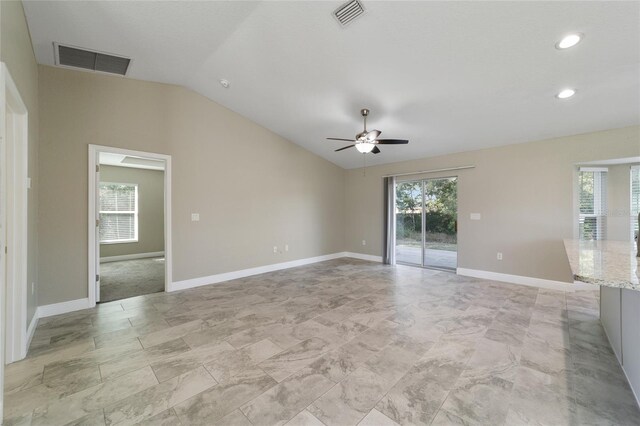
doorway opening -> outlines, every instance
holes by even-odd
[[[457,267],[457,177],[448,177],[397,182],[396,187],[396,259],[398,263],[440,270],[455,271]]]
[[[106,302],[165,291],[171,279],[170,218],[170,156],[105,147],[90,146],[90,158],[95,164],[89,168],[93,180],[90,184],[90,260],[90,294],[93,287],[94,302]]]

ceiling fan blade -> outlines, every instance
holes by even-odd
[[[341,151],[355,146],[355,144],[347,146],[346,146],[342,148],[338,149],[333,152],[336,152]]]
[[[371,152],[374,154],[377,154],[381,152],[379,148],[376,145]]]
[[[377,142],[377,144],[408,144],[409,142],[408,140],[394,139],[379,139],[375,142]]]
[[[351,142],[355,142],[355,140],[353,139],[337,138],[325,138],[328,140],[344,141]]]

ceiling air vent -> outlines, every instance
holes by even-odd
[[[54,44],[56,60],[56,64],[58,65],[121,75],[125,75],[130,64],[131,60],[127,58],[89,50],[57,44]]]
[[[334,15],[338,21],[342,26],[346,26],[354,20],[365,12],[365,10],[362,4],[359,0],[353,0],[344,4],[334,11]]]

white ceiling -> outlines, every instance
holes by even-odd
[[[114,153],[100,152],[99,157],[99,164],[131,168],[155,170],[164,170],[164,161],[154,159]]]
[[[37,58],[41,64],[54,65],[53,41],[133,57],[128,77],[183,85],[200,93],[345,168],[361,167],[363,159],[354,149],[333,153],[345,144],[324,140],[328,137],[351,137],[361,130],[360,107],[370,107],[369,127],[383,130],[382,137],[410,139],[410,145],[382,146],[380,155],[367,154],[367,164],[377,164],[640,124],[640,2],[408,2],[363,0],[367,12],[346,28],[341,28],[331,14],[342,2],[329,1],[205,2],[25,2],[24,6]],[[561,52],[553,47],[566,32],[583,32],[586,38],[575,47]],[[563,87],[577,87],[575,98],[561,101],[553,96]],[[231,87],[225,90],[218,82],[222,77],[231,81]]]

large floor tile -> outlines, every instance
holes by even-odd
[[[283,425],[294,417],[306,407],[334,386],[336,384],[324,376],[309,369],[303,369],[283,381],[248,403],[241,407],[242,411],[252,423],[266,426],[275,425]]]
[[[92,419],[98,411],[102,417],[102,408],[152,386],[156,385],[158,382],[150,367],[141,369],[125,375],[73,394],[60,400],[34,410],[32,425],[43,425],[64,424],[88,416]]]
[[[264,339],[258,342],[240,349],[228,350],[214,357],[212,361],[204,362],[205,366],[215,379],[220,382],[230,378],[281,352],[283,350],[268,339]]]
[[[278,381],[281,381],[292,374],[308,365],[330,349],[330,343],[320,338],[314,337],[277,354],[259,364],[262,369]]]
[[[449,393],[441,409],[471,423],[498,425],[504,423],[508,412],[508,406],[505,402],[509,400],[511,393],[513,383],[497,377],[490,378],[484,377],[478,380],[466,378],[461,378],[456,385]]]
[[[311,413],[328,426],[337,425],[355,425],[360,422],[392,385],[382,377],[365,368],[359,368],[314,402],[308,409]]]
[[[260,395],[278,383],[260,369],[254,369],[245,371],[175,406],[174,408],[178,416],[184,424],[195,425],[208,425],[211,421],[216,421],[229,414],[248,401]]]
[[[170,380],[166,381],[130,396],[114,404],[108,406],[104,409],[106,422],[109,425],[117,424],[132,425],[158,414],[217,384],[203,366]]]

